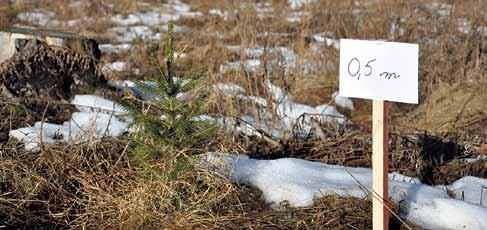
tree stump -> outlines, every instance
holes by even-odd
[[[36,30],[20,28],[14,28],[0,32],[0,91],[5,96],[23,98],[29,98],[53,100],[65,100],[70,99],[79,86],[86,85],[94,85],[105,81],[98,70],[98,65],[100,57],[100,51],[95,40],[78,35],[54,31]]]
[[[22,28],[12,28],[0,32],[0,63],[2,63],[13,56],[16,52],[20,52],[25,49],[42,42],[48,45],[67,48],[72,50],[78,53],[87,55],[96,60],[100,59],[101,52],[96,41],[92,39],[79,35],[56,31],[42,30],[38,30]]]

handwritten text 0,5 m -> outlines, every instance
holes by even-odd
[[[366,77],[370,76],[374,73],[374,69],[372,64],[377,60],[375,59],[371,59],[367,61],[364,67],[364,71],[362,73],[361,63],[359,59],[355,57],[353,58],[352,58],[348,64],[348,73],[352,78],[356,76],[359,81],[362,75],[362,74]],[[401,76],[397,73],[393,72],[388,72],[384,71],[377,76],[379,77],[383,77],[383,78],[388,80],[392,79],[396,79],[400,77]]]

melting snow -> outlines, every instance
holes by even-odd
[[[108,136],[118,136],[129,131],[129,126],[132,119],[122,119],[115,115],[120,114],[124,111],[120,106],[109,100],[104,99],[100,97],[91,95],[76,95],[71,103],[77,107],[82,112],[76,112],[72,114],[72,118],[61,125],[42,122],[37,122],[31,127],[22,128],[10,131],[9,135],[25,144],[25,149],[29,151],[39,151],[41,143],[50,144],[62,142],[77,143],[89,140],[94,140]]]
[[[133,25],[142,24],[148,26],[156,26],[168,21],[171,19],[171,15],[163,14],[161,14],[157,12],[148,12],[144,13],[140,13],[130,14],[126,16],[119,14],[112,17],[112,21],[117,24],[123,26],[129,26]]]
[[[135,39],[140,38],[146,40],[157,40],[161,37],[159,33],[155,33],[150,27],[140,25],[142,26],[124,27],[115,27],[108,29],[108,32],[112,35],[114,40],[118,42],[125,43],[131,42]]]
[[[114,71],[119,72],[125,71],[128,70],[128,65],[126,62],[119,61],[115,62],[106,64],[102,67],[102,71],[105,75],[110,73]]]
[[[267,81],[267,88],[269,91],[274,102],[277,103],[288,102],[293,100],[292,96],[283,90],[279,87],[273,84],[269,81]]]
[[[230,96],[234,96],[242,94],[246,94],[244,93],[246,92],[244,88],[238,85],[231,83],[218,83],[213,86],[217,91],[219,91],[225,95]]]
[[[123,44],[119,44],[115,45],[111,44],[105,44],[99,45],[100,50],[105,53],[117,53],[126,52],[132,49],[133,45],[129,43],[125,43]]]
[[[352,110],[354,109],[354,105],[352,100],[346,97],[340,96],[339,97],[338,92],[336,92],[332,94],[332,98],[334,98],[335,104],[339,106],[347,109]]]
[[[251,60],[246,60],[243,62],[237,61],[233,62],[229,62],[221,66],[220,67],[220,71],[223,72],[227,72],[232,70],[236,70],[236,71],[240,70],[240,67],[243,66],[244,71],[249,72],[256,72],[259,68],[261,62],[257,59],[249,59]]]
[[[149,7],[157,9],[152,11],[141,13],[135,13],[126,15],[118,14],[111,18],[113,22],[119,25],[126,26],[139,25],[141,24],[153,27],[159,26],[166,23],[170,21],[175,21],[181,18],[189,18],[193,17],[202,16],[201,12],[191,12],[189,5],[177,0],[173,0],[171,4],[154,5]]]
[[[293,9],[298,9],[307,4],[309,4],[315,1],[316,0],[288,0],[288,2],[289,6]]]
[[[442,187],[446,189],[454,194],[456,199],[460,199],[473,204],[477,204],[487,208],[487,179],[483,179],[475,177],[470,176],[466,176],[456,181],[452,184],[447,186]]]
[[[319,114],[323,115],[323,116],[319,118],[321,122],[327,123],[334,122],[341,124],[342,124],[346,121],[346,117],[337,110],[336,107],[330,105],[324,104],[319,106],[315,107],[316,113]]]
[[[71,102],[71,104],[76,106],[77,109],[83,112],[102,112],[109,113],[113,112],[116,114],[121,114],[125,112],[125,111],[122,106],[121,106],[110,100],[105,99],[101,97],[93,95],[75,95],[75,96]]]
[[[257,105],[258,105],[263,108],[267,108],[268,104],[267,100],[264,98],[256,96],[250,96],[240,95],[236,95],[236,99],[237,98],[244,101],[249,101],[255,103]]]
[[[236,70],[240,69],[240,66],[243,65],[245,71],[250,72],[256,72],[261,64],[260,58],[265,54],[269,54],[270,59],[267,67],[268,71],[272,71],[274,67],[280,64],[284,64],[287,68],[292,68],[296,66],[296,62],[298,58],[297,54],[291,49],[287,47],[281,47],[265,48],[262,46],[251,48],[243,48],[238,45],[233,46],[226,46],[226,48],[233,52],[238,53],[241,51],[249,59],[242,62],[238,61],[233,62],[229,62],[224,65],[222,65],[221,70],[223,72],[230,70]]]
[[[183,12],[189,12],[190,10],[190,6],[187,4],[180,2],[182,1],[177,0],[173,0],[170,4],[163,4],[164,7],[174,11],[182,13]]]
[[[225,20],[228,20],[234,17],[238,14],[238,12],[237,10],[231,11],[233,12],[228,11],[224,11],[220,9],[210,9],[208,12],[209,15],[213,15],[221,17]]]
[[[323,32],[321,33],[315,34],[310,36],[310,39],[315,42],[323,43],[328,46],[331,46],[337,49],[341,48],[340,47],[340,43],[338,39],[329,38],[331,37],[331,34],[328,32]]]
[[[296,126],[299,130],[299,134],[307,135],[312,130],[313,122],[324,123],[337,123],[342,124],[346,121],[346,117],[342,114],[338,112],[334,106],[324,104],[315,108],[307,105],[293,102],[293,98],[287,93],[279,87],[268,81],[267,86],[276,105],[276,112],[282,123],[284,129],[294,134]]]
[[[304,115],[311,114],[315,114],[318,112],[312,107],[307,105],[290,102],[285,102],[277,105],[277,114],[280,119],[283,123],[285,129],[292,132],[296,124],[301,123],[307,126],[304,130],[305,133],[308,133],[311,128],[308,124],[309,124],[309,116]],[[299,120],[303,115],[305,120],[304,122],[300,122]]]
[[[204,156],[203,164],[235,182],[250,185],[260,189],[266,202],[271,204],[276,208],[280,208],[280,203],[287,201],[291,206],[298,207],[309,206],[313,204],[313,199],[328,195],[365,198],[368,194],[359,186],[362,185],[370,191],[371,187],[371,170],[367,168],[357,168],[337,166],[291,158],[286,158],[274,160],[256,160],[244,155],[209,153]],[[416,179],[412,179],[414,183],[406,182],[408,178],[396,173],[390,175],[389,190],[389,197],[400,204],[400,215],[407,220],[424,228],[433,229],[487,229],[487,209],[476,205],[450,198],[445,190],[422,184]]]
[[[30,12],[23,12],[18,14],[17,17],[20,21],[24,21],[35,24],[36,25],[47,25],[55,15],[55,13],[50,11],[45,11],[38,9],[36,9]]]
[[[17,17],[18,20],[24,22],[37,26],[50,27],[73,27],[78,26],[84,22],[88,21],[92,21],[92,19],[88,17],[84,17],[76,19],[66,20],[58,20],[54,18],[57,15],[51,11],[47,11],[39,9],[35,9],[30,12],[23,12],[18,14]],[[22,26],[21,24],[15,26]]]
[[[243,118],[242,120],[230,117],[214,117],[206,115],[202,115],[200,116],[192,118],[197,121],[203,121],[212,122],[217,124],[224,129],[235,134],[242,134],[249,137],[253,136],[261,138],[262,134],[256,130],[253,126],[243,121],[245,121]]]
[[[442,17],[448,17],[453,9],[453,6],[450,4],[440,3],[435,1],[430,4],[427,4],[426,6],[429,10],[433,11],[437,11],[435,12]]]
[[[256,136],[255,131],[246,131],[252,129],[251,126],[260,127],[268,132],[275,138],[282,138],[284,133],[298,134],[298,136],[303,136],[308,135],[311,131],[313,126],[325,123],[333,123],[342,124],[346,122],[346,117],[337,111],[336,107],[324,104],[316,107],[312,107],[307,105],[293,102],[292,96],[277,86],[267,80],[267,88],[272,98],[271,107],[265,98],[253,96],[247,96],[244,88],[239,85],[231,83],[219,83],[212,85],[214,90],[221,93],[226,96],[233,97],[240,100],[252,102],[260,106],[260,114],[264,116],[270,112],[268,109],[274,109],[279,120],[270,122],[273,124],[264,124],[267,120],[263,116],[259,120],[259,124],[256,124],[254,119],[244,126],[240,127],[237,121],[233,121],[229,118],[222,119],[218,118],[212,118],[207,120],[218,123],[224,128],[233,127],[234,131],[238,129],[236,132],[252,136]],[[144,100],[151,98],[159,100],[150,95],[145,95],[137,86],[134,82],[127,80],[123,81],[110,81],[109,84],[121,90],[128,89]],[[190,97],[190,93],[178,95],[178,99],[184,100],[184,98]],[[147,81],[146,84],[151,85],[155,83]],[[243,133],[239,129],[244,129]],[[266,127],[271,126],[272,128]]]

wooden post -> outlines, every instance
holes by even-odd
[[[373,202],[373,230],[388,230],[388,213],[386,206],[388,203],[388,140],[387,113],[387,103],[382,100],[373,100],[373,142],[372,165],[372,176]]]

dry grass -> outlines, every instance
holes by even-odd
[[[210,15],[189,19],[180,19],[175,24],[192,28],[177,36],[179,51],[184,51],[188,56],[178,61],[188,70],[197,65],[207,66],[210,71],[210,83],[221,82],[235,82],[245,86],[250,95],[269,97],[261,85],[266,79],[270,79],[289,90],[295,97],[296,101],[312,105],[324,104],[330,102],[330,94],[338,89],[338,51],[332,47],[323,47],[319,53],[311,51],[308,36],[320,32],[327,32],[331,38],[387,39],[393,41],[419,43],[421,52],[420,63],[420,103],[428,103],[426,99],[437,87],[439,83],[485,82],[485,53],[486,47],[482,25],[486,25],[485,5],[473,0],[452,3],[449,7],[441,7],[449,1],[440,1],[435,5],[429,0],[405,1],[388,0],[380,3],[369,1],[317,1],[303,8],[308,15],[298,23],[282,20],[293,12],[283,1],[271,1],[275,13],[263,16],[250,4],[231,1],[185,1],[191,4],[192,10],[203,12],[215,8],[238,13],[225,20],[217,16]],[[118,2],[113,10],[109,6],[115,2],[111,0],[87,1],[75,9],[67,7],[69,1],[65,0],[55,1],[29,1],[11,6],[2,20],[5,25],[16,23],[15,13],[27,11],[40,7],[57,13],[58,19],[70,19],[90,17],[94,20],[75,27],[57,28],[94,36],[103,41],[111,39],[102,34],[113,24],[99,16],[117,13],[127,14],[147,10],[132,0]],[[260,71],[251,74],[244,71],[230,72],[223,75],[220,71],[220,66],[227,61],[244,60],[244,53],[231,53],[224,47],[227,45],[241,45],[242,51],[247,47],[253,47],[257,45],[270,47],[279,46],[288,46],[307,61],[298,62],[298,67],[283,75],[282,70],[271,74]],[[149,58],[157,56],[157,45],[151,45],[139,40],[134,53],[108,56],[106,60],[125,60],[141,70],[140,78],[155,73]],[[357,103],[360,113],[352,118],[357,122],[368,119],[359,114],[371,110],[366,103]],[[312,63],[317,66],[311,73],[305,73],[298,68],[306,63]],[[403,115],[415,107],[399,104],[399,114]],[[464,21],[480,31],[473,29],[463,32],[459,28]],[[442,16],[438,13],[440,9],[450,15]],[[391,34],[391,27],[394,22],[396,31]],[[271,58],[264,55],[261,61]]]
[[[106,140],[100,143],[83,144],[77,147],[61,145],[51,146],[38,153],[23,152],[16,143],[2,144],[0,154],[0,220],[5,227],[42,229],[46,228],[131,229],[203,229],[270,229],[371,229],[371,206],[368,200],[342,198],[330,196],[317,200],[314,206],[309,208],[289,208],[281,211],[271,209],[260,200],[260,193],[254,189],[238,186],[207,171],[192,167],[177,171],[172,158],[152,165],[152,169],[160,173],[146,174],[144,170],[131,162],[125,150],[126,142],[117,140]],[[400,226],[393,218],[393,224]]]
[[[408,121],[402,122],[406,124],[414,119],[421,121],[415,126],[423,130],[429,130],[438,133],[447,132],[451,130],[458,130],[458,132],[475,132],[475,129],[481,129],[481,126],[475,126],[487,119],[485,112],[487,108],[487,84],[475,82],[477,83],[465,83],[453,85],[442,83],[436,89],[427,100],[427,102],[422,105],[416,110],[414,115]]]
[[[388,1],[377,4],[370,2],[358,2],[356,6],[348,1],[318,1],[305,9],[310,15],[298,23],[291,23],[281,19],[291,12],[285,4],[273,3],[277,13],[261,17],[253,8],[242,8],[229,2],[221,3],[223,9],[238,10],[238,16],[225,21],[220,20],[216,21],[212,17],[181,21],[183,25],[195,26],[204,30],[192,30],[181,36],[181,44],[187,48],[191,61],[185,60],[190,63],[204,63],[212,71],[211,82],[235,82],[245,86],[249,94],[259,96],[270,97],[261,87],[268,78],[291,92],[296,101],[312,105],[329,103],[331,92],[338,90],[338,52],[332,47],[323,47],[319,54],[310,52],[311,43],[307,42],[307,37],[312,34],[325,31],[329,33],[331,38],[389,39],[393,41],[419,43],[421,52],[420,61],[420,101],[431,109],[440,111],[444,107],[427,99],[441,83],[457,84],[467,82],[475,84],[485,83],[486,63],[485,51],[486,47],[483,29],[474,29],[464,32],[459,29],[461,20],[470,23],[472,28],[486,24],[485,5],[478,5],[478,1],[465,1],[461,3],[452,2],[450,7],[442,10],[449,12],[449,16],[441,17],[437,11],[442,5],[431,5],[432,1]],[[280,71],[269,73],[262,71],[251,73],[240,71],[221,74],[219,68],[223,61],[244,60],[243,52],[234,56],[227,53],[224,45],[239,44],[243,48],[259,45],[270,47],[285,45],[318,67],[310,73],[305,73],[299,69],[291,69],[288,75]],[[370,114],[370,105],[357,100],[358,110],[351,119],[358,123],[368,122]],[[398,104],[393,110],[395,117],[405,116],[416,107]],[[204,11],[215,4],[203,1],[194,7]],[[266,33],[286,33],[288,36],[262,36]],[[434,129],[417,126],[411,129],[434,131]],[[391,23],[396,23],[396,32],[391,34]],[[225,39],[216,39],[214,34],[224,34]],[[421,123],[423,118],[417,118],[413,125]],[[260,59],[265,63],[269,57],[264,56]],[[357,16],[359,9],[361,14]]]
[[[283,20],[293,12],[284,1],[268,1],[275,9],[274,13],[261,16],[251,3],[261,3],[265,1],[238,1],[186,0],[194,10],[202,12],[217,8],[235,13],[226,20],[214,15],[178,20],[175,24],[190,27],[188,31],[176,35],[178,51],[186,53],[186,57],[177,60],[182,72],[200,65],[207,66],[210,74],[207,83],[233,82],[243,86],[249,95],[260,96],[270,100],[270,96],[264,85],[268,79],[289,91],[297,102],[316,105],[330,102],[330,94],[338,89],[338,51],[330,46],[322,46],[319,52],[313,51],[309,36],[316,33],[327,32],[330,38],[386,39],[420,44],[420,100],[423,105],[417,112],[415,106],[395,104],[392,109],[392,128],[403,134],[412,130],[447,132],[449,136],[478,148],[486,142],[487,134],[484,128],[487,114],[463,113],[462,123],[447,124],[442,130],[431,115],[445,112],[445,106],[461,107],[466,95],[460,92],[453,106],[441,99],[459,90],[442,88],[440,97],[433,94],[444,83],[486,86],[486,46],[484,30],[459,31],[459,18],[476,28],[487,25],[486,6],[475,0],[455,1],[438,1],[439,5],[432,5],[433,0],[399,1],[316,1],[303,9],[308,14],[299,23]],[[111,228],[133,229],[162,228],[176,229],[205,228],[232,229],[238,228],[261,229],[370,229],[370,202],[365,200],[325,197],[317,201],[312,208],[273,210],[261,202],[259,192],[254,189],[235,185],[204,170],[189,166],[169,179],[165,173],[176,170],[174,158],[153,164],[153,168],[161,174],[146,174],[144,170],[133,163],[125,150],[126,141],[113,139],[76,146],[59,145],[51,146],[36,154],[24,152],[18,143],[6,143],[8,130],[34,123],[37,117],[20,107],[1,104],[0,115],[10,118],[0,120],[0,224],[8,227],[85,228]],[[357,109],[351,114],[351,120],[361,128],[342,131],[323,127],[330,132],[328,138],[320,141],[301,143],[288,142],[277,150],[256,142],[247,143],[229,137],[210,142],[206,148],[251,153],[264,158],[292,156],[330,163],[340,163],[352,166],[370,166],[370,141],[368,137],[370,122],[370,103],[362,100],[354,100]],[[64,20],[88,17],[94,19],[75,27],[53,28],[92,36],[103,42],[111,42],[111,38],[103,33],[114,24],[102,16],[119,13],[126,14],[148,10],[133,0],[97,0],[83,1],[79,8],[68,7],[69,0],[27,1],[12,4],[0,2],[0,28],[18,24],[17,14],[39,8],[55,12],[57,19]],[[436,164],[432,171],[417,171],[416,163],[423,162],[421,145],[401,146],[399,137],[391,152],[391,169],[410,175],[429,173],[436,183],[450,182],[459,176],[470,175],[485,176],[485,162],[473,166]],[[295,69],[285,65],[270,73],[262,69],[251,73],[242,70],[221,73],[220,66],[228,61],[245,60],[244,48],[286,46],[305,59],[299,61]],[[143,78],[156,73],[158,44],[139,40],[134,42],[135,49],[129,53],[103,55],[104,62],[119,60],[129,61],[131,67],[140,69],[140,75],[119,75],[112,78]],[[212,112],[234,115],[252,110],[254,106],[216,94],[210,102]],[[450,15],[442,17],[437,13],[443,2],[451,6],[443,10]],[[241,45],[240,51],[235,53],[227,49],[226,45]],[[283,58],[265,54],[260,59],[263,64],[274,58]],[[302,70],[306,62],[316,66],[310,73]],[[394,34],[390,30],[392,22],[397,26]],[[475,105],[483,105],[481,99]]]
[[[41,225],[76,228],[144,228],[154,226],[166,227],[187,225],[186,218],[196,218],[201,214],[211,219],[212,209],[219,206],[226,199],[234,198],[236,187],[227,181],[219,178],[206,171],[195,169],[177,171],[175,159],[167,159],[163,162],[152,165],[152,169],[161,173],[145,174],[144,170],[131,163],[127,154],[125,142],[114,140],[106,140],[101,143],[95,143],[78,146],[53,146],[35,154],[22,151],[14,142],[2,146],[1,157],[2,157],[0,174],[2,195],[0,199],[2,222],[8,226],[37,226]]]

